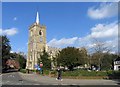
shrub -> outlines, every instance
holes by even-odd
[[[62,76],[107,76],[107,72],[99,71],[89,71],[91,72],[84,70],[77,70],[73,71],[67,71],[62,73]]]
[[[26,73],[26,69],[20,69],[20,72],[25,73]]]
[[[56,75],[57,72],[55,71],[50,71],[50,73]]]
[[[120,71],[108,71],[107,74],[110,80],[111,79],[120,79]]]
[[[43,70],[43,72],[46,76],[47,75],[49,74],[49,70]]]

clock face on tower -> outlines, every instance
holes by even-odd
[[[41,36],[40,38],[40,42],[43,42],[43,40]]]

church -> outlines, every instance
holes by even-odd
[[[33,66],[37,65],[38,61],[38,58],[40,58],[40,53],[42,53],[44,49],[45,49],[48,54],[50,55],[50,59],[52,60],[52,59],[56,54],[56,53],[60,52],[58,51],[62,49],[60,49],[47,46],[46,31],[46,26],[40,24],[39,17],[39,12],[37,12],[35,24],[34,22],[29,28],[29,32],[28,45],[28,51],[27,58],[26,69],[33,70],[35,70],[35,67]],[[52,70],[55,66],[52,61],[51,63],[51,68]]]

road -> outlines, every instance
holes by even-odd
[[[9,73],[6,73],[2,75],[2,85],[43,85],[43,84],[39,82],[38,84],[38,82],[26,80],[22,78],[21,77],[19,73],[20,72],[13,72]]]
[[[42,76],[35,74],[25,74],[18,72],[10,72],[12,73],[8,73],[2,74],[2,82],[0,82],[2,85],[118,85],[120,83],[119,80],[97,80],[91,79],[93,80],[89,80],[83,79],[85,80],[79,79],[63,79],[63,81],[59,81],[54,78],[46,76]]]
[[[36,81],[41,82],[46,85],[118,85],[118,84],[120,81],[120,80],[110,80],[96,79],[89,79],[91,80],[85,79],[63,79],[63,81],[59,81],[55,79],[57,78],[54,78],[46,76],[42,76],[34,74],[25,74],[19,73],[23,75],[20,75],[25,79],[29,80],[33,80]]]

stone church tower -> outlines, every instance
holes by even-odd
[[[30,26],[29,31],[28,47],[28,53],[27,60],[26,69],[35,70],[34,65],[36,65],[38,61],[37,60],[39,57],[40,59],[40,54],[45,48],[46,50],[46,26],[41,25],[39,21],[39,13],[37,12],[36,18],[36,22]]]

